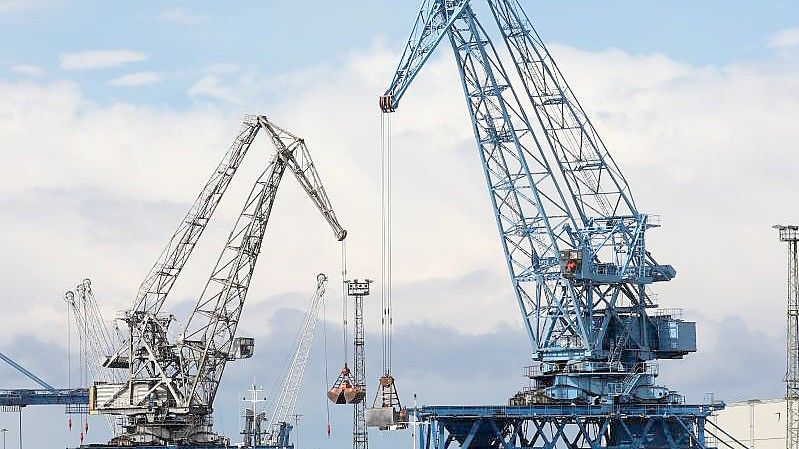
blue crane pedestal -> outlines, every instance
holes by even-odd
[[[525,406],[423,406],[409,411],[415,420],[417,444],[420,449],[443,449],[458,447],[462,449],[486,449],[581,448],[658,449],[709,448],[705,434],[716,435],[706,429],[706,425],[717,428],[707,417],[724,406],[720,404],[695,405],[637,404],[603,405],[563,405],[549,404]]]

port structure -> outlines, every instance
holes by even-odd
[[[774,228],[778,230],[779,240],[787,244],[788,255],[787,260],[787,300],[786,371],[786,392],[787,414],[786,424],[787,436],[786,445],[787,449],[799,449],[799,226],[793,225],[775,225]]]
[[[263,115],[247,117],[239,134],[216,168],[140,287],[134,306],[123,315],[129,333],[118,349],[103,362],[104,368],[121,370],[125,374],[123,383],[97,381],[90,388],[89,412],[115,415],[124,419],[123,430],[106,447],[133,446],[152,447],[179,446],[211,448],[227,447],[230,440],[213,432],[212,421],[213,403],[227,362],[253,356],[254,339],[238,336],[236,331],[280,183],[286,170],[293,174],[332,229],[337,240],[344,240],[346,232],[339,223],[303,139],[282,128]],[[174,316],[161,312],[166,300],[259,130],[265,132],[276,150],[254,185],[231,231],[213,271],[181,331],[172,340],[170,330]]]
[[[366,370],[364,317],[364,298],[370,295],[372,280],[368,279],[361,281],[357,279],[351,280],[346,279],[346,252],[344,249],[342,256],[343,311],[344,365],[337,378],[327,393],[328,399],[333,403],[339,405],[353,405],[353,449],[368,449],[367,409],[365,400],[367,392],[365,380]],[[353,357],[352,370],[348,362],[348,343],[349,339],[348,322],[348,298],[352,298],[354,311],[353,316]]]
[[[316,279],[316,290],[307,307],[305,315],[296,336],[291,357],[280,383],[270,400],[270,408],[263,412],[258,412],[256,403],[261,402],[256,395],[260,390],[254,385],[252,389],[251,407],[245,408],[243,415],[244,419],[243,441],[241,447],[247,448],[280,449],[293,449],[295,445],[291,438],[294,423],[297,400],[302,387],[305,372],[310,356],[320,309],[323,304],[327,281],[327,275],[320,273]]]
[[[442,41],[447,40],[452,46],[514,292],[531,345],[533,365],[527,371],[531,386],[512,397],[497,413],[480,406],[452,409],[421,406],[412,411],[419,427],[429,427],[421,448],[446,448],[456,441],[462,448],[625,447],[704,448],[706,418],[723,404],[687,405],[677,392],[656,384],[657,359],[679,359],[696,350],[695,324],[669,311],[659,310],[650,286],[672,280],[677,270],[656,260],[647,246],[648,231],[660,225],[655,217],[641,212],[635,202],[630,187],[518,0],[484,0],[505,46],[498,50],[468,0],[424,0],[391,83],[378,102],[385,115],[395,111],[417,75]]]
[[[88,388],[70,388],[64,389],[56,388],[33,373],[7,355],[0,352],[0,359],[41,387],[37,389],[0,389],[0,407],[4,410],[17,410],[28,406],[51,405],[65,405],[68,413],[86,413],[86,405],[88,401]]]
[[[353,299],[354,316],[353,335],[353,374],[352,378],[354,388],[361,393],[358,400],[353,402],[353,449],[368,449],[368,431],[366,423],[366,370],[365,341],[364,314],[364,298],[370,295],[370,288],[371,280],[358,281],[357,279],[346,281],[346,287],[347,295]]]
[[[19,417],[19,443],[22,448],[22,424],[23,408],[30,406],[57,405],[64,405],[66,413],[86,414],[89,393],[87,388],[76,388],[58,389],[43,380],[5,354],[0,353],[0,359],[40,386],[40,389],[0,389],[0,412],[17,412]],[[3,443],[5,447],[5,433],[8,429],[3,429]],[[81,441],[82,443],[85,429],[81,429]],[[69,428],[72,429],[71,415],[69,421]]]
[[[525,406],[439,406],[418,407],[411,412],[421,425],[416,437],[418,448],[437,449],[450,448],[454,442],[462,448],[551,448],[568,447],[593,449],[601,447],[638,449],[661,448],[707,448],[706,435],[728,434],[703,418],[717,409],[712,405],[646,404],[602,405],[536,404]],[[745,445],[736,442],[733,449],[746,449]]]

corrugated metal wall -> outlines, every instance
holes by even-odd
[[[786,444],[786,402],[782,399],[766,399],[762,400],[753,400],[727,404],[726,408],[713,420],[723,429],[745,445],[753,449],[784,449]],[[729,441],[729,439],[719,434],[722,440]],[[722,443],[717,445],[724,447]]]

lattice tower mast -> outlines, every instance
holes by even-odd
[[[365,331],[363,310],[364,298],[370,294],[370,279],[362,282],[356,280],[347,282],[347,295],[353,298],[354,306],[354,330],[353,379],[356,389],[362,389],[365,394],[366,388]],[[353,449],[368,449],[368,430],[366,424],[366,400],[360,400],[354,404],[353,417]]]
[[[785,380],[786,384],[787,417],[786,424],[787,435],[786,448],[791,449],[799,449],[799,226],[791,225],[778,225],[773,227],[778,230],[780,241],[787,243],[788,254],[787,265],[787,312],[786,359],[787,363]]]

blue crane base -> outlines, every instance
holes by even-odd
[[[715,411],[723,408],[723,404],[697,405],[675,404],[563,405],[544,404],[517,406],[426,406],[410,410],[416,420],[418,444],[419,449],[445,449],[457,447],[463,449],[551,449],[555,448],[586,449],[611,448],[638,449],[681,449],[686,448],[709,449],[706,435],[717,436],[710,428],[724,434],[707,418]]]
[[[5,407],[23,407],[41,405],[80,405],[88,407],[89,399],[88,389],[83,388],[75,389],[0,389],[0,406]]]

